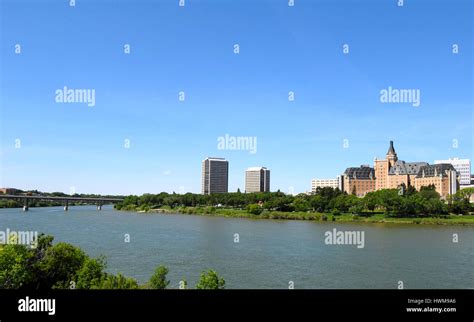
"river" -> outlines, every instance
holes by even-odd
[[[0,209],[0,230],[35,231],[53,235],[56,241],[64,241],[79,246],[91,256],[105,255],[107,259],[107,271],[114,273],[120,272],[143,282],[147,281],[157,265],[166,265],[169,269],[170,287],[177,288],[180,280],[185,279],[192,288],[195,284],[201,271],[210,268],[216,270],[226,280],[226,288],[288,288],[291,284],[296,288],[375,288],[394,289],[401,280],[405,288],[474,288],[474,227],[458,226],[350,223],[272,220],[258,220],[173,214],[143,214],[116,211],[110,206],[105,206],[100,212],[93,206],[74,206],[66,213],[61,207],[31,208],[26,214],[19,209]],[[355,245],[326,245],[325,232],[334,230],[341,231],[353,231],[364,232],[364,248],[359,248]],[[460,241],[453,243],[453,234],[457,234]],[[130,242],[125,242],[125,234],[130,235]]]

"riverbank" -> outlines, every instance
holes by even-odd
[[[159,213],[168,214],[181,214],[211,216],[254,219],[298,220],[321,221],[329,221],[342,223],[349,222],[380,223],[413,224],[452,225],[470,225],[474,226],[474,215],[448,215],[436,217],[430,216],[396,217],[381,213],[363,214],[342,213],[340,214],[311,212],[292,212],[270,211],[265,210],[259,215],[248,213],[246,210],[238,209],[211,207],[176,207],[178,208],[163,207],[155,209],[142,209],[138,208],[129,208],[121,210],[132,211],[147,214]]]

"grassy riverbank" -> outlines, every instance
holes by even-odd
[[[144,209],[129,207],[131,208],[121,210],[136,211],[148,214],[152,213],[183,214],[212,216],[236,218],[261,219],[303,220],[317,221],[346,222],[388,223],[407,224],[427,224],[450,225],[474,225],[474,214],[460,216],[456,215],[447,215],[436,217],[429,216],[397,217],[382,213],[365,213],[360,215],[349,213],[330,213],[308,212],[291,212],[271,211],[265,210],[259,215],[255,215],[241,209],[209,207],[179,207],[173,208],[165,206],[157,209]]]

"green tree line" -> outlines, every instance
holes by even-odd
[[[280,192],[252,193],[223,193],[206,195],[189,193],[183,194],[170,194],[163,192],[159,194],[145,194],[141,196],[128,196],[120,203],[115,206],[117,210],[147,210],[168,207],[173,209],[181,207],[223,207],[241,209],[245,209],[250,213],[258,215],[265,210],[287,212],[316,212],[337,214],[344,212],[350,212],[359,214],[381,212],[392,215],[441,215],[450,213],[461,214],[467,214],[472,210],[469,198],[474,192],[473,188],[460,190],[446,200],[442,200],[433,186],[423,187],[418,191],[412,187],[402,186],[398,189],[385,189],[369,192],[362,198],[329,187],[319,188],[312,194],[299,194],[295,196]]]

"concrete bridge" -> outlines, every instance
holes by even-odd
[[[119,198],[94,198],[80,197],[58,196],[52,196],[30,195],[32,196],[24,195],[0,195],[0,199],[6,199],[23,200],[24,202],[23,211],[29,211],[29,200],[39,200],[58,201],[64,203],[64,210],[68,212],[69,202],[78,201],[88,203],[97,204],[97,210],[101,210],[103,204],[107,203],[111,203],[120,202],[124,200]]]

